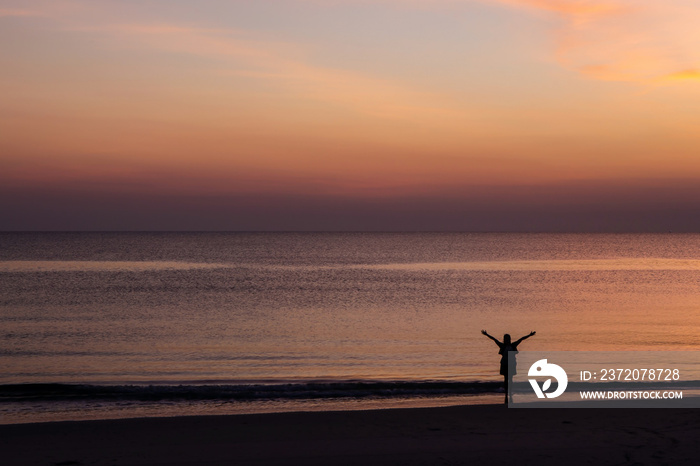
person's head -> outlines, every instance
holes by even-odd
[[[511,342],[511,338],[510,334],[504,334],[503,339],[503,343],[506,344],[510,344]]]

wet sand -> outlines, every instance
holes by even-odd
[[[334,412],[321,412],[136,419],[8,425],[0,425],[0,449],[3,465],[215,465],[220,464],[273,465],[297,464],[312,465],[534,464],[538,465],[623,464],[697,464],[700,453],[700,409],[507,409],[501,405]]]

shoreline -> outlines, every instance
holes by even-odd
[[[371,410],[445,407],[463,405],[499,404],[503,398],[503,393],[486,393],[477,395],[440,396],[426,397],[362,398],[354,398],[278,399],[229,402],[220,400],[173,401],[137,402],[129,402],[127,406],[120,402],[95,400],[81,401],[64,401],[55,402],[51,400],[32,402],[25,401],[17,403],[7,402],[0,405],[0,425],[32,424],[52,422],[68,422],[101,421],[142,418],[159,418],[246,415],[306,412],[362,411]]]
[[[700,450],[696,442],[700,429],[700,410],[688,409],[508,409],[501,405],[468,405],[446,407],[304,412],[78,421],[0,425],[0,449],[6,464],[47,465],[79,465],[90,464],[121,465],[248,464],[265,465],[288,464],[410,464],[511,464],[515,461],[540,465],[581,464],[695,464]]]

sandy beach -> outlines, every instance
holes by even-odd
[[[283,413],[248,415],[135,419],[11,425],[0,425],[0,449],[5,465],[186,465],[207,464],[281,465],[286,464],[324,465],[513,464],[561,465],[567,464],[697,464],[700,411],[689,409],[510,409],[494,405],[424,408],[339,412]]]

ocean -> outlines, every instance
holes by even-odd
[[[537,351],[696,351],[700,346],[700,234],[343,233],[0,233],[0,423],[52,420],[329,409],[352,409],[494,402],[501,400],[498,347],[480,333],[484,328],[497,338],[508,332],[515,338],[536,331],[519,349]]]

